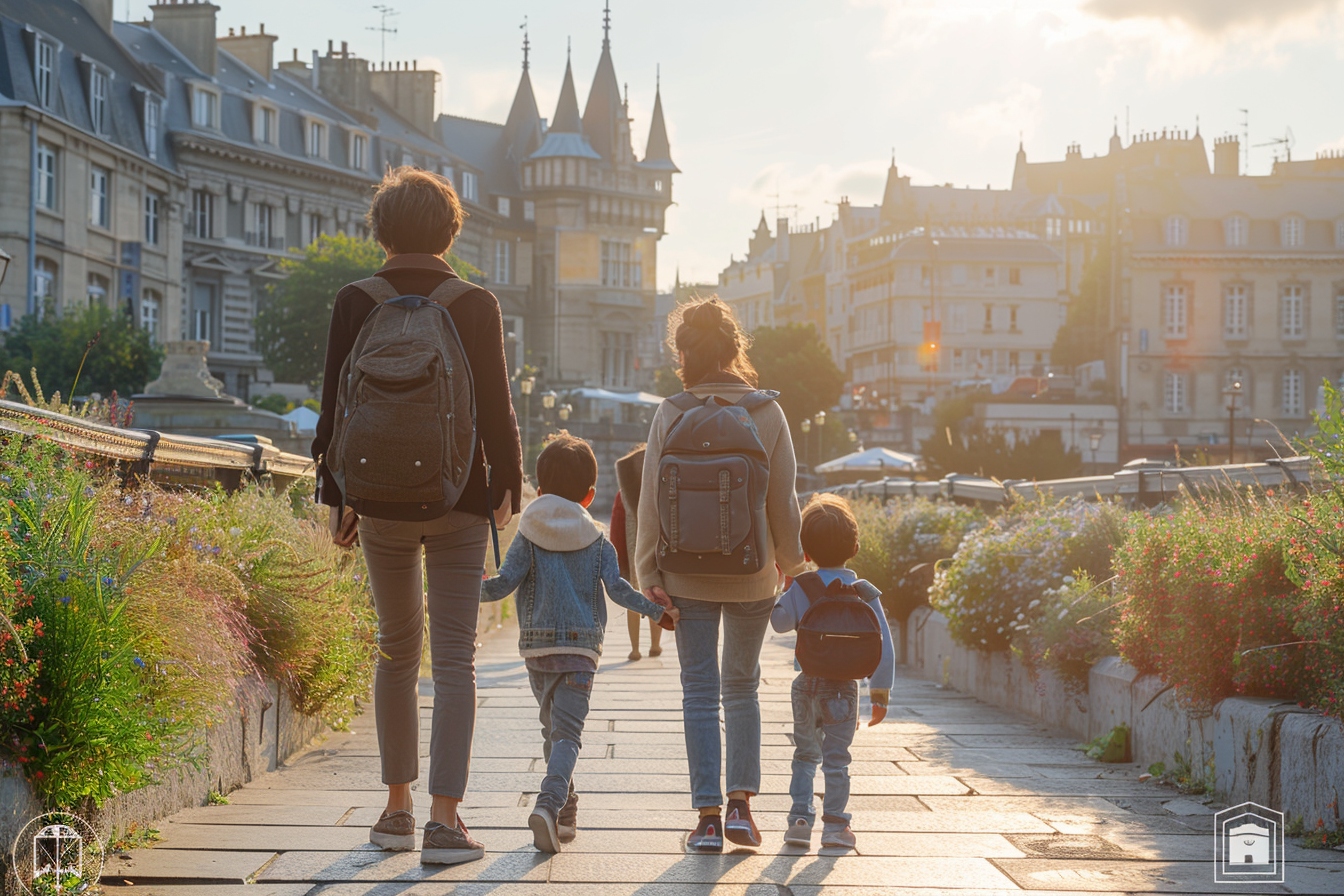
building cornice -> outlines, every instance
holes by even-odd
[[[283,174],[336,184],[356,190],[364,190],[376,182],[372,176],[353,171],[345,171],[307,163],[292,159],[247,151],[242,147],[228,142],[212,140],[198,134],[178,131],[173,136],[173,147],[179,151],[187,150],[242,163]]]
[[[1305,265],[1316,266],[1344,266],[1344,252],[1334,253],[1281,252],[1277,253],[1247,253],[1225,252],[1214,253],[1184,252],[1144,252],[1130,251],[1129,260],[1132,264],[1151,266],[1178,266],[1213,267]]]

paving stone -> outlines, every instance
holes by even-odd
[[[503,882],[526,881],[545,882],[550,869],[550,859],[533,851],[496,854],[488,853],[484,859],[452,866],[422,865],[418,851],[406,852],[363,851],[345,852],[292,851],[282,854],[258,876],[265,882],[338,881],[496,881]]]
[[[1009,887],[1011,881],[984,858],[914,858],[854,856],[833,857],[810,855],[789,856],[739,855],[706,856],[702,855],[630,857],[592,856],[561,853],[552,860],[550,881],[559,882],[739,883],[771,882],[781,884],[849,886],[870,885],[876,881],[895,882],[910,886]]]
[[[157,847],[109,856],[103,870],[103,880],[110,883],[117,881],[147,881],[207,884],[243,884],[277,854],[272,851],[184,850]],[[124,860],[120,855],[130,855]]]
[[[248,885],[248,889],[235,891],[234,887],[227,884],[166,884],[150,882],[148,883],[136,883],[133,892],[137,896],[216,896],[237,892],[239,896],[308,896],[314,888],[310,883],[287,884],[258,884]],[[104,879],[104,893],[117,893],[118,881]]]
[[[184,824],[195,823],[217,825],[245,824],[262,826],[279,825],[334,825],[345,813],[348,807],[332,806],[279,805],[236,805],[230,804],[186,809],[172,816],[171,821]]]
[[[153,849],[190,850],[235,850],[281,852],[291,850],[347,850],[367,847],[367,828],[335,826],[272,826],[188,824],[169,822],[160,824],[160,840]]]
[[[1344,892],[1344,866],[1312,863],[1285,864],[1285,880],[1283,884],[1256,884],[1253,889],[1244,884],[1217,885],[1213,879],[1213,864],[1210,860],[1192,862],[1049,860],[1025,858],[1021,859],[996,859],[993,863],[1022,888],[1083,890],[1108,892],[1113,891],[1164,893],[1285,893],[1336,894]]]

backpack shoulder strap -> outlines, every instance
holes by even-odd
[[[806,572],[795,577],[794,582],[802,591],[808,602],[809,606],[825,595],[827,588],[817,572]]]
[[[757,390],[742,397],[735,405],[749,411],[761,406],[776,401],[780,393],[773,390]]]
[[[665,399],[674,407],[684,413],[703,404],[703,400],[699,398],[689,391],[684,391],[676,395]]]
[[[388,281],[381,277],[375,276],[352,283],[351,285],[363,292],[378,305],[395,298],[401,295]]]
[[[456,277],[451,277],[445,280],[430,293],[428,298],[432,301],[442,305],[446,308],[452,305],[457,299],[466,294],[481,287],[467,280]]]

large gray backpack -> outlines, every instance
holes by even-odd
[[[765,506],[769,484],[769,456],[749,412],[778,398],[778,392],[758,390],[727,406],[714,397],[701,399],[687,391],[667,400],[681,412],[669,428],[659,456],[657,503],[660,527],[656,559],[659,570],[686,575],[748,576],[758,573],[765,565],[769,532]]]
[[[447,306],[478,286],[457,278],[447,279],[427,296],[401,295],[385,279],[374,277],[353,284],[377,304],[361,328],[340,373],[333,434],[325,460],[348,505],[361,515],[384,519],[424,520],[437,518],[453,508],[468,481],[477,443],[475,389],[463,345]]]

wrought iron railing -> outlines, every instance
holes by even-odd
[[[162,433],[156,431],[118,428],[18,403],[0,400],[0,431],[49,440],[77,453],[97,456],[114,462],[125,477],[171,485],[207,486],[217,482],[229,490],[239,487],[245,480],[268,481],[281,489],[300,479],[311,479],[315,473],[312,459],[282,451],[263,441],[255,443]]]

